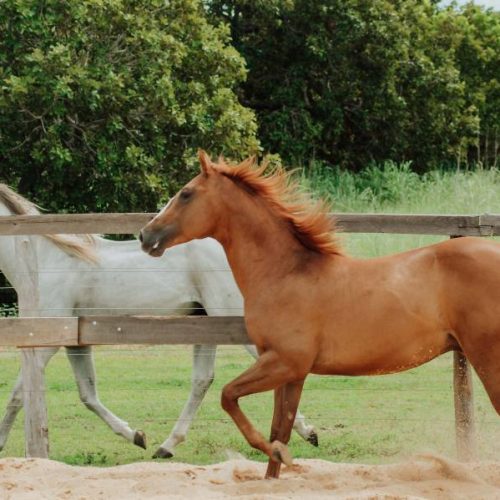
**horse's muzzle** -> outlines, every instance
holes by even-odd
[[[146,225],[139,233],[139,239],[141,242],[141,246],[143,251],[154,257],[158,257],[162,256],[164,252],[177,233],[178,232],[174,224],[165,226],[158,230],[149,230]]]

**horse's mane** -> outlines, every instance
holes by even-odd
[[[82,235],[81,237],[76,235],[45,235],[43,236],[51,241],[66,253],[88,262],[92,263],[96,263],[98,259],[95,250],[95,239],[90,235]],[[36,215],[40,213],[36,205],[12,190],[6,185],[0,182],[0,202],[3,202],[10,212],[14,215]]]
[[[315,201],[291,178],[291,174],[280,167],[269,171],[268,164],[264,161],[260,166],[256,164],[255,159],[251,157],[236,165],[229,165],[223,158],[219,158],[218,163],[211,163],[214,169],[230,179],[251,195],[263,198],[275,214],[288,223],[292,233],[303,246],[315,252],[322,254],[342,254],[341,249],[334,235],[335,221],[327,214],[328,206],[324,200]]]

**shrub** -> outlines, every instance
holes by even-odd
[[[0,177],[50,210],[89,211],[155,210],[160,193],[172,193],[194,173],[196,148],[201,147],[231,156],[243,156],[257,149],[256,126],[253,113],[239,104],[233,90],[246,76],[243,60],[230,45],[227,27],[208,25],[200,0],[140,0],[123,2],[119,0],[49,0],[42,2],[31,0],[5,0],[0,3],[0,171]]]

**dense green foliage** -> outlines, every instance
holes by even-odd
[[[202,147],[231,155],[244,155],[256,149],[254,113],[239,104],[232,89],[245,78],[244,61],[230,45],[228,29],[222,25],[215,27],[208,23],[200,0],[153,1],[89,0],[58,1],[4,0],[0,5],[0,177],[50,210],[97,211],[155,210],[160,195],[173,191],[192,174],[196,149]]]
[[[497,164],[500,142],[500,13],[473,5],[440,7],[440,2],[428,0],[172,0],[73,0],[65,1],[6,0],[0,3],[0,178],[51,211],[107,211],[154,210],[160,199],[169,196],[194,173],[198,146],[237,158],[259,150],[258,135],[261,151],[279,154],[286,163],[335,165],[360,172],[369,165],[408,162],[412,171],[425,172],[441,167],[480,161],[485,167]]]
[[[361,168],[371,161],[413,161],[413,168],[424,171],[444,163],[456,163],[467,159],[471,152],[489,141],[489,157],[473,152],[476,159],[492,161],[498,153],[500,112],[499,107],[500,65],[500,13],[469,5],[460,10],[439,8],[438,3],[425,0],[277,0],[270,1],[217,0],[209,2],[213,18],[226,20],[231,26],[234,45],[247,61],[249,74],[242,93],[245,104],[257,111],[261,138],[264,149],[279,153],[289,162],[314,158],[352,168]]]
[[[456,61],[462,78],[465,83],[467,104],[476,110],[479,119],[475,143],[476,147],[473,157],[485,165],[498,164],[500,140],[500,12],[486,11],[478,6],[469,3],[458,17],[458,28],[455,36],[457,40]]]

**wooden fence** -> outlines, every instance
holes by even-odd
[[[31,317],[29,312],[37,309],[38,301],[36,294],[35,255],[29,243],[20,239],[15,245],[23,257],[27,271],[19,318],[5,318],[0,320],[0,346],[16,346],[22,348],[23,391],[24,395],[26,457],[48,457],[48,429],[43,368],[36,362],[36,347],[47,346],[120,345],[127,344],[250,344],[242,317],[221,317],[95,316],[46,318]],[[350,233],[378,233],[444,235],[449,237],[472,236],[500,236],[500,215],[416,215],[376,214],[333,214],[341,230]],[[80,233],[134,234],[156,214],[63,214],[59,215],[0,216],[0,235],[22,235]],[[475,440],[471,370],[466,358],[460,353],[454,352],[454,386],[457,451],[460,459],[469,459],[475,456]]]

